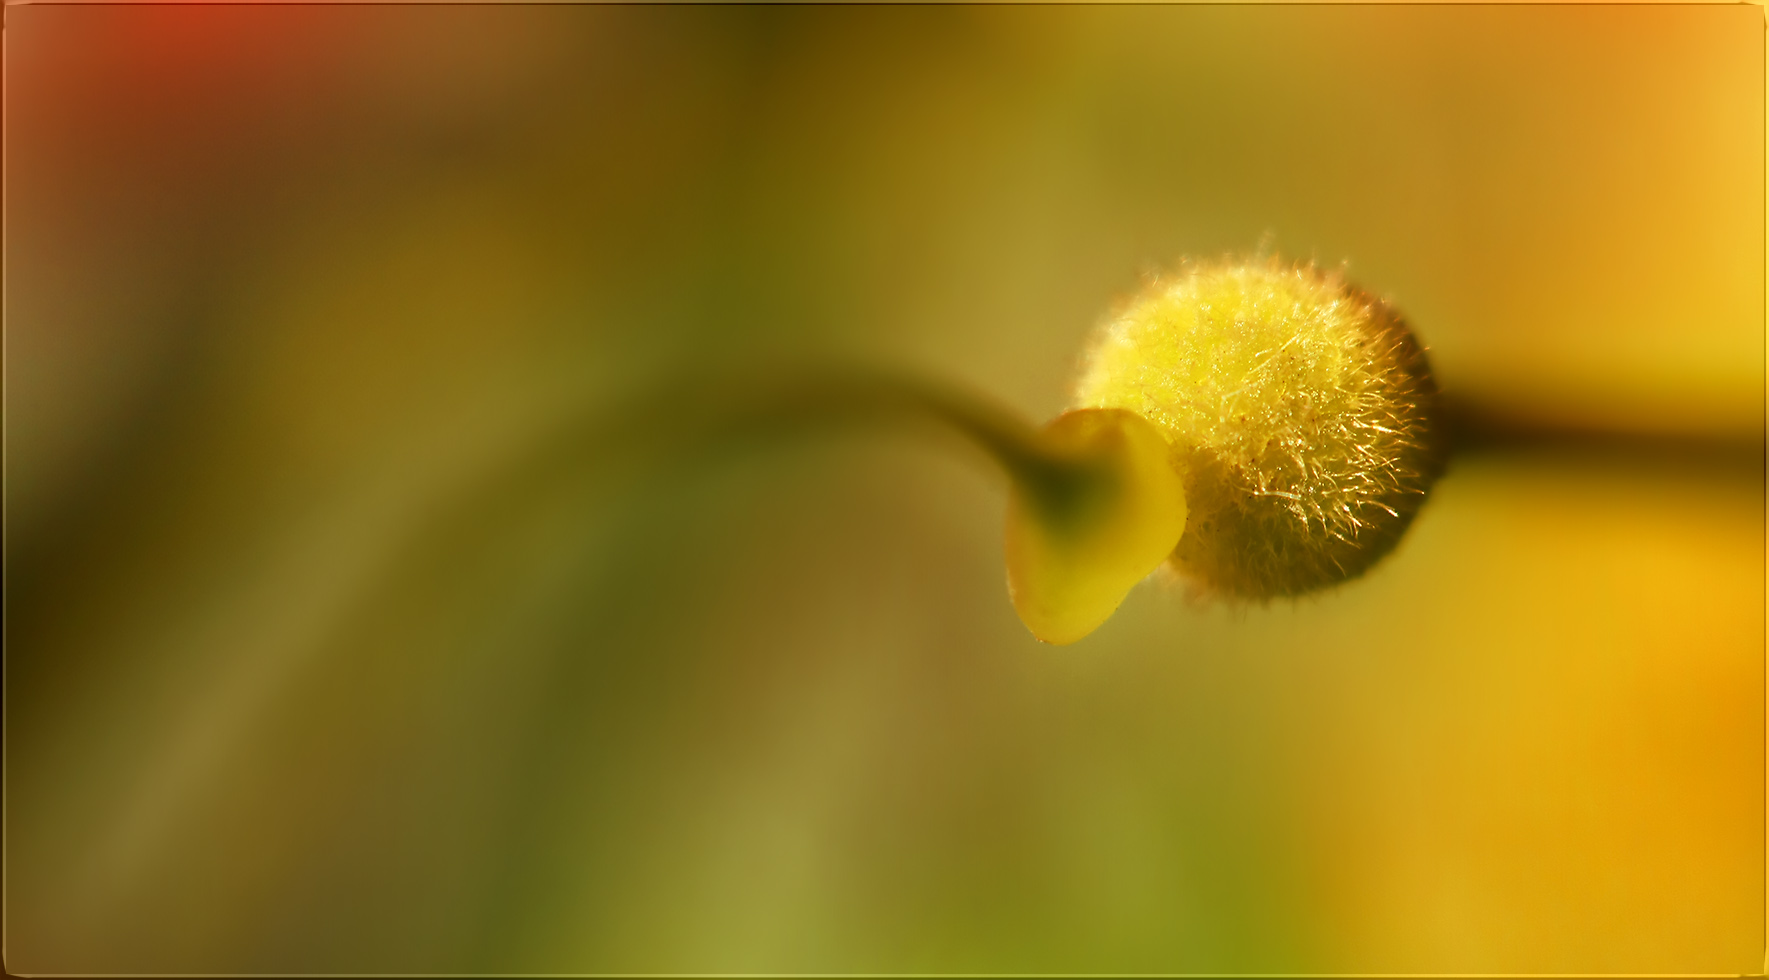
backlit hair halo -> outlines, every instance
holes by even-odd
[[[1156,281],[1099,330],[1086,355],[1073,407],[1041,431],[1053,451],[1094,458],[1103,502],[1055,511],[1016,480],[1006,530],[1007,573],[1014,606],[1036,637],[1059,645],[1081,639],[1106,620],[1135,583],[1164,563],[1201,591],[1234,599],[1260,600],[1318,591],[1356,577],[1394,548],[1443,468],[1443,435],[1435,385],[1423,350],[1397,312],[1329,271],[1267,259],[1190,264]]]

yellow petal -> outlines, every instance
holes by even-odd
[[[1051,458],[1067,463],[1044,473],[1016,473],[1007,513],[1005,549],[1009,590],[1016,611],[1035,637],[1054,644],[1070,644],[1092,632],[1115,611],[1131,588],[1161,564],[1176,546],[1185,529],[1186,509],[1182,478],[1169,445],[1159,428],[1138,414],[1122,409],[1082,409],[1061,415],[1044,428],[1040,437]]]

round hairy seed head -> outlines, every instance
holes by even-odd
[[[1168,561],[1181,575],[1212,593],[1254,599],[1301,594],[1356,577],[1394,547],[1442,469],[1441,426],[1435,421],[1437,392],[1423,350],[1396,312],[1333,273],[1261,259],[1250,262],[1194,265],[1155,283],[1102,329],[1090,350],[1078,389],[1078,407],[1131,409],[1156,423],[1170,439],[1183,468],[1188,515],[1186,529]]]

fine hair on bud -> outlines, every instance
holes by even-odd
[[[1097,332],[1077,389],[1077,407],[1129,409],[1155,422],[1170,441],[1184,474],[1187,525],[1168,562],[1180,576],[1209,593],[1247,600],[1299,595],[1357,577],[1396,545],[1443,468],[1443,434],[1436,390],[1423,348],[1391,306],[1346,282],[1338,272],[1262,259],[1189,264],[1157,280]]]

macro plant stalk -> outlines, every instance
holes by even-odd
[[[1003,552],[1010,598],[1022,621],[1038,639],[1057,644],[1075,643],[1106,621],[1136,584],[1164,565],[1202,594],[1233,601],[1263,601],[1330,588],[1362,574],[1396,546],[1445,465],[1447,428],[1423,348],[1394,310],[1332,272],[1265,258],[1188,265],[1156,281],[1096,331],[1071,409],[1042,427],[960,388],[882,370],[813,368],[767,375],[679,376],[651,401],[628,405],[600,437],[641,456],[738,445],[816,429],[911,425],[954,432],[985,453],[1010,479]]]
[[[1113,613],[1130,589],[1166,561],[1185,531],[1186,509],[1180,458],[1160,428],[1133,412],[1114,408],[1086,408],[1067,412],[1040,429],[1009,411],[959,389],[896,373],[825,369],[737,384],[704,381],[682,386],[696,396],[621,412],[624,418],[647,420],[642,441],[650,446],[691,444],[714,445],[826,427],[914,425],[948,430],[976,447],[1005,473],[1011,486],[1004,540],[1009,593],[1018,614],[1039,640],[1069,644],[1093,631]]]

